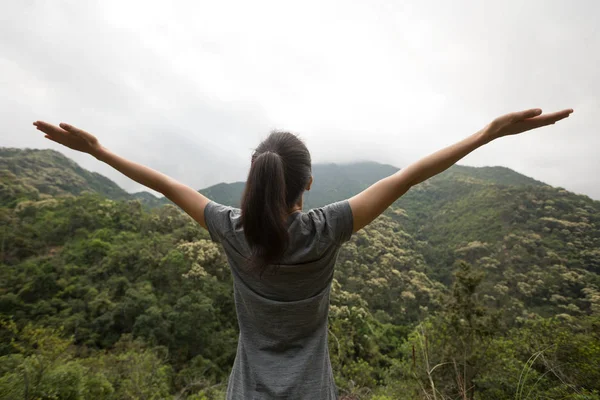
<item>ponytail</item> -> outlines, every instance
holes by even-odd
[[[262,274],[268,266],[280,263],[288,247],[290,240],[287,228],[287,215],[297,205],[301,203],[303,193],[311,179],[311,159],[310,154],[304,143],[295,135],[288,132],[274,131],[264,140],[258,146],[252,156],[252,161],[245,188],[241,201],[241,222],[246,240],[251,252],[250,257],[250,268],[258,271]]]
[[[273,151],[266,151],[257,155],[252,163],[241,202],[241,221],[244,228],[244,233],[248,244],[251,250],[250,268],[259,269],[262,273],[267,266],[278,262],[284,254],[289,242],[289,238],[285,219],[289,210],[286,200],[286,189],[285,170],[282,157]]]

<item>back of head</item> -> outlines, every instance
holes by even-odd
[[[286,221],[291,209],[300,201],[303,193],[311,178],[311,161],[310,154],[304,143],[294,134],[276,131],[271,133],[256,149],[252,156],[251,165],[241,203],[241,221],[247,242],[252,252],[251,259],[251,268],[262,271],[269,265],[277,263],[283,255],[289,243]]]

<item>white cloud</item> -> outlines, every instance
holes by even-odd
[[[600,159],[593,150],[600,148],[594,111],[598,110],[600,43],[595,16],[600,10],[596,2],[529,1],[488,2],[462,1],[397,2],[365,1],[311,1],[300,3],[273,1],[194,1],[12,2],[0,18],[0,81],[1,87],[0,114],[6,126],[1,135],[3,146],[56,147],[39,136],[30,126],[32,120],[68,121],[94,132],[112,151],[159,169],[195,187],[244,178],[251,149],[273,128],[292,130],[305,138],[316,162],[369,159],[403,166],[417,158],[467,136],[501,113],[538,106],[548,110],[573,107],[576,113],[561,124],[489,145],[464,159],[464,165],[503,165],[546,182],[600,199]],[[85,167],[102,172],[130,191],[140,186],[85,155],[68,153]]]

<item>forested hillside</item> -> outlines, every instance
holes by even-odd
[[[330,354],[340,392],[349,399],[600,399],[600,202],[552,187],[502,167],[476,168],[457,166],[414,188],[342,248],[333,282],[330,315]],[[0,399],[221,399],[236,351],[237,329],[230,275],[223,252],[199,225],[173,205],[148,193],[128,194],[104,176],[84,170],[57,151],[5,149],[0,149],[0,252]],[[348,165],[314,165],[315,185],[305,199],[305,209],[344,199],[397,170],[377,163],[357,163]],[[219,184],[200,191],[219,203],[237,205],[244,183]]]

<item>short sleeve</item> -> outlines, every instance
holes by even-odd
[[[331,236],[336,243],[341,244],[350,240],[353,232],[353,216],[351,207],[347,199],[327,205],[321,209],[325,217]]]
[[[215,242],[220,243],[222,238],[224,237],[227,232],[231,231],[232,227],[232,214],[235,210],[233,207],[227,206],[211,201],[205,206],[204,213],[204,217],[207,228],[211,238]]]

